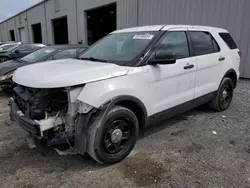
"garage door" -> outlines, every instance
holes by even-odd
[[[25,28],[20,28],[19,31],[20,41],[26,43],[27,41],[26,42],[26,37]]]

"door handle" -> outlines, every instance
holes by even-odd
[[[194,68],[194,65],[192,64],[187,64],[184,68],[185,70]]]
[[[219,61],[224,61],[225,59],[225,57],[221,57],[220,56]]]

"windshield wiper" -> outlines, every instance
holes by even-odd
[[[86,60],[95,61],[104,62],[108,62],[106,60],[94,58],[95,57],[91,57],[87,58],[79,58],[82,60]]]

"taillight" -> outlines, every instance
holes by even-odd
[[[239,51],[238,52],[239,57],[242,57],[242,53],[243,52]]]

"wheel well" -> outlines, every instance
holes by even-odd
[[[233,82],[235,88],[237,84],[237,76],[235,72],[230,72],[226,74],[225,77],[227,77],[231,79]]]
[[[126,108],[127,108],[133,112],[136,116],[139,122],[139,127],[142,128],[144,127],[145,123],[145,115],[143,110],[142,107],[135,102],[127,100],[123,101],[120,101],[115,104]]]

